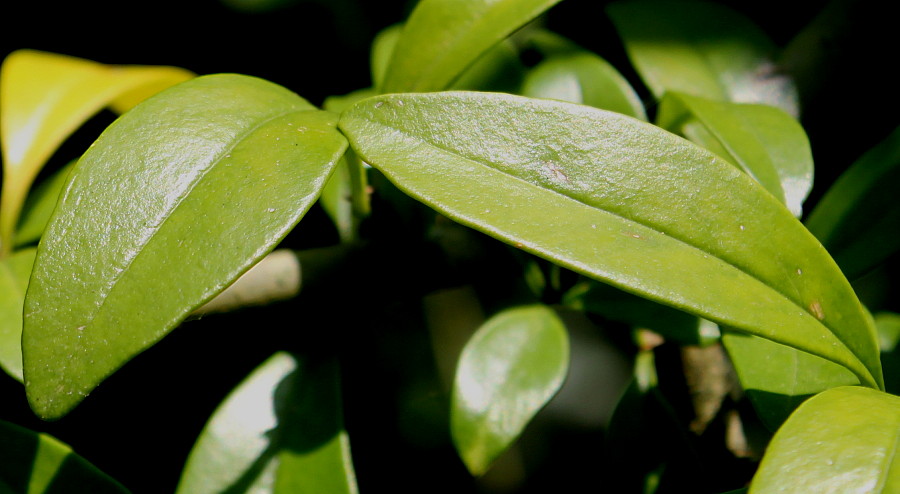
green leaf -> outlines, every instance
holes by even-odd
[[[484,53],[519,28],[560,1],[556,0],[422,0],[417,5],[404,26],[385,72],[382,92],[417,91],[433,91],[447,88],[474,62]]]
[[[410,195],[455,220],[573,270],[644,297],[728,326],[821,356],[849,368],[867,385],[882,386],[879,355],[873,325],[843,275],[815,238],[768,192],[732,165],[705,150],[659,128],[624,115],[567,103],[499,94],[450,92],[388,95],[362,101],[343,114],[340,125],[360,156]]]
[[[346,140],[335,130],[336,115],[318,110],[291,91],[262,80],[240,75],[215,75],[193,79],[146,101],[113,123],[76,165],[41,243],[25,303],[23,346],[26,392],[36,414],[47,419],[60,418],[85,397],[89,391],[136,354],[153,345],[195,309],[216,295],[267,253],[291,230],[318,196],[333,167],[346,148]]]
[[[778,48],[761,29],[741,14],[721,4],[710,2],[647,0],[630,0],[609,4],[607,11],[622,39],[631,62],[651,92],[660,100],[666,92],[675,91],[716,100],[744,103],[760,103],[780,108],[793,116],[798,115],[798,95],[792,81],[780,73],[774,61],[778,54]]]
[[[788,207],[795,216],[800,217],[802,213],[802,205],[812,188],[813,172],[813,159],[807,135],[801,125],[792,117],[780,109],[765,105],[722,102],[670,91],[662,100],[657,120],[661,127],[684,136],[696,143],[709,149],[737,166],[759,182],[771,193]]]
[[[352,494],[358,492],[350,458],[348,437],[343,428],[337,363],[333,361],[321,362],[297,358],[282,351],[272,356],[236,387],[214,413],[202,431],[189,456],[177,489],[177,494],[251,493],[285,493],[312,492]]]
[[[373,87],[378,88],[382,87],[384,82],[384,78],[403,28],[403,24],[398,23],[387,27],[377,33],[372,43],[370,54],[370,66],[372,82]]]
[[[880,347],[882,352],[890,352],[896,349],[900,340],[900,314],[889,312],[880,312],[873,315],[876,327],[878,331]]]
[[[725,332],[722,339],[742,386],[764,425],[771,431],[777,430],[798,405],[813,395],[831,388],[859,384],[859,379],[842,366],[807,353],[767,340],[753,336],[729,332]]]
[[[900,183],[900,126],[886,138],[862,156],[833,184],[810,214],[805,225],[828,248],[849,279],[855,279],[881,263],[900,249],[900,236],[896,235],[900,227],[900,204],[896,199],[896,184]]]
[[[22,383],[22,350],[21,341],[23,320],[22,316],[25,294],[36,252],[35,248],[29,248],[15,253],[11,256],[0,260],[0,313],[0,366],[8,374]]]
[[[129,492],[123,486],[103,473],[72,450],[69,446],[46,434],[34,432],[11,423],[0,420],[0,492],[14,494],[63,494],[77,492],[104,494],[123,494]]]
[[[19,247],[37,242],[40,238],[47,225],[54,210],[60,194],[67,181],[68,174],[74,166],[75,160],[63,167],[37,186],[28,196],[25,202],[15,237],[15,245]]]
[[[72,57],[30,50],[20,50],[12,53],[4,60],[0,74],[0,130],[3,155],[3,181],[0,208],[0,255],[10,252],[14,230],[21,208],[32,182],[51,155],[67,137],[99,110],[109,105],[120,112],[128,109],[143,99],[167,87],[193,77],[191,72],[173,67],[129,66],[110,66]]]
[[[453,441],[460,456],[472,474],[477,476],[486,472],[490,465],[521,433],[530,420],[556,393],[564,381],[568,368],[569,356],[568,337],[565,327],[552,309],[544,306],[524,306],[505,310],[488,319],[465,346],[459,360],[451,398],[451,430]]]
[[[648,118],[638,95],[623,76],[610,64],[592,53],[582,52],[548,58],[529,71],[522,88],[522,94],[530,97],[555,99],[583,104],[632,116],[644,120]]]
[[[862,387],[840,387],[823,392],[803,403],[774,436],[750,486],[750,494],[775,492],[794,493],[834,493],[857,492],[886,493],[900,491],[900,456],[896,453],[900,440],[900,397]]]

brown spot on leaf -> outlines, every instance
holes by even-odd
[[[825,314],[822,307],[820,301],[815,300],[810,303],[808,307],[811,314],[815,316],[819,320],[824,320]]]

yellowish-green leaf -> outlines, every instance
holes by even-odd
[[[0,302],[0,366],[8,374],[20,382],[23,380],[21,340],[23,321],[22,317],[24,298],[36,252],[35,248],[29,248],[15,253],[7,258],[0,260]]]
[[[38,242],[55,208],[59,196],[68,178],[68,174],[75,165],[74,161],[57,171],[51,176],[34,187],[26,199],[15,236],[15,246],[20,247]]]

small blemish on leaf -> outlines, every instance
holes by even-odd
[[[380,102],[376,102],[374,105],[375,108],[379,108],[383,106],[384,102],[382,101],[378,101]]]
[[[808,307],[811,314],[815,316],[819,320],[824,320],[825,316],[823,309],[820,302],[816,300],[810,303]]]

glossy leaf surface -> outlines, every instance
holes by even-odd
[[[447,93],[390,95],[364,100],[343,114],[340,125],[363,160],[379,169],[401,189],[453,219],[571,269],[639,295],[731,327],[807,351],[850,368],[866,385],[881,386],[881,371],[874,328],[849,285],[821,245],[774,197],[735,167],[701,148],[656,127],[626,116],[578,105],[499,94],[451,92]]]
[[[759,182],[771,193],[780,200],[799,218],[802,214],[802,205],[812,188],[813,172],[813,160],[808,138],[800,124],[792,117],[778,108],[755,104],[738,104],[712,100],[669,91],[663,99],[658,116],[658,124],[662,127],[685,136],[694,142],[715,152],[743,170]]]
[[[896,188],[900,180],[900,128],[897,128],[885,139],[858,159],[829,189],[811,213],[806,223],[811,232],[821,240],[850,279],[854,279],[870,270],[900,249],[900,205],[896,197]]]
[[[521,94],[531,97],[555,99],[584,104],[598,108],[617,112],[645,120],[648,118],[638,95],[623,76],[610,64],[594,54],[583,52],[552,57],[540,63],[529,72],[524,82]]]
[[[422,0],[417,5],[406,23],[393,51],[392,58],[385,71],[382,92],[415,91],[433,91],[447,88],[481,55],[525,24],[556,4],[560,0]]]
[[[823,392],[802,404],[774,436],[751,484],[750,493],[784,492],[789,493],[839,493],[858,492],[887,493],[900,491],[900,456],[896,453],[900,438],[900,397],[862,387],[840,387]]]
[[[287,353],[277,353],[260,366],[237,387],[218,408],[204,428],[189,457],[176,493],[181,494],[267,493],[324,492],[339,494],[356,494],[357,488],[350,457],[348,437],[342,426],[340,397],[336,362],[315,363],[297,358]]]
[[[722,340],[739,378],[741,385],[764,425],[771,431],[777,430],[799,404],[811,396],[831,388],[858,384],[860,380],[843,367],[805,352],[750,335],[726,332]]]
[[[17,247],[37,242],[45,229],[55,208],[59,196],[67,181],[68,174],[74,166],[75,162],[71,162],[59,170],[32,190],[25,202],[15,237],[15,243]]]
[[[26,388],[31,406],[43,418],[57,418],[72,408],[96,385],[125,362],[163,337],[192,311],[217,294],[271,250],[312,205],[347,144],[335,128],[336,116],[316,109],[294,93],[267,81],[239,75],[217,75],[193,79],[150,99],[114,122],[75,167],[40,246],[26,300],[23,345]]]
[[[759,103],[777,107],[794,116],[798,114],[797,92],[791,80],[778,72],[774,60],[777,55],[777,47],[761,29],[741,14],[723,5],[710,2],[648,0],[613,2],[607,10],[624,43],[628,55],[643,81],[659,100],[670,90],[717,100],[745,103]]]
[[[558,391],[567,374],[569,358],[568,338],[565,327],[552,309],[544,306],[527,306],[504,310],[487,320],[465,346],[459,360],[453,386],[451,410],[451,430],[453,441],[462,459],[473,475],[482,475],[494,460],[518,437],[531,419]]]
[[[12,237],[22,204],[35,177],[52,154],[67,137],[98,111],[107,106],[123,111],[133,106],[143,99],[167,87],[193,77],[192,72],[172,67],[132,66],[110,66],[72,57],[30,50],[19,50],[9,55],[3,63],[0,75],[0,135],[2,142],[4,179],[0,205],[0,251],[9,252]]]
[[[127,494],[128,490],[77,454],[67,445],[47,434],[37,433],[14,424],[0,420],[0,482],[0,492],[7,494],[63,494],[75,492],[85,492],[100,494]]]
[[[19,381],[23,381],[22,372],[22,355],[21,346],[23,305],[36,250],[32,248],[18,252],[0,261],[0,318],[0,366],[5,372]]]

